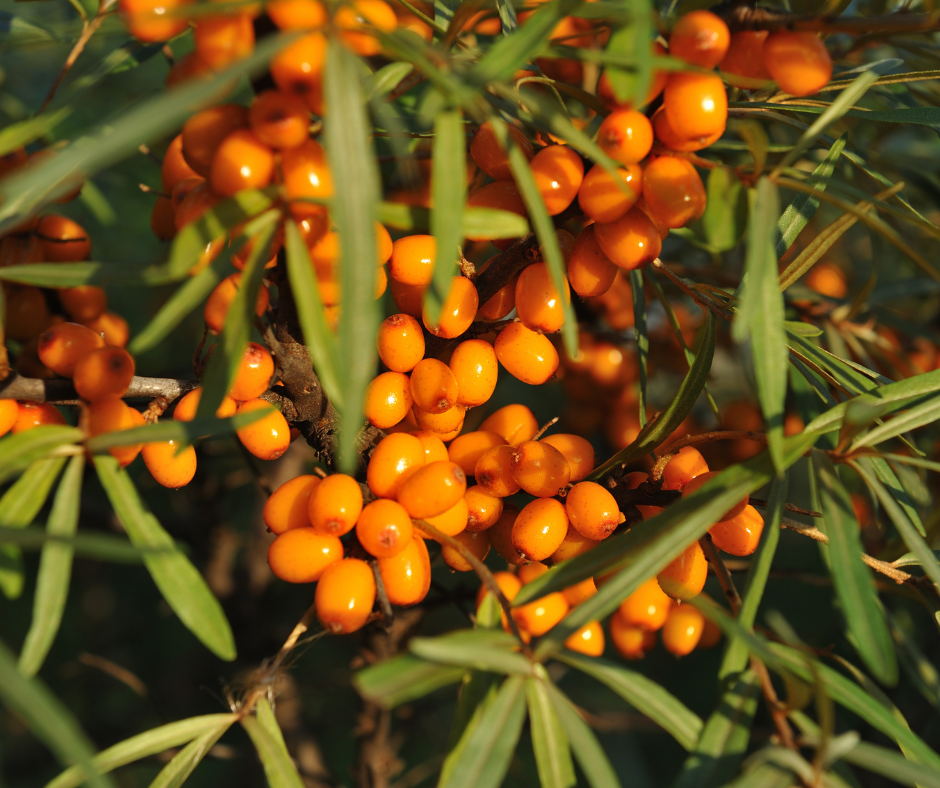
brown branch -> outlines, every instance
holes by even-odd
[[[670,270],[660,259],[656,258],[652,263],[652,267],[664,274],[681,290],[701,307],[723,318],[730,318],[730,312],[727,307],[699,290],[692,281],[680,277]]]
[[[64,379],[45,380],[22,377],[14,374],[4,381],[0,381],[0,398],[52,403],[57,404],[78,404],[79,398],[70,380]],[[124,399],[149,399],[161,397],[172,401],[200,385],[198,381],[134,376]]]
[[[735,616],[739,613],[742,605],[742,600],[730,574],[713,543],[710,535],[707,533],[699,539],[699,543],[705,555],[706,559],[713,569],[718,580]]]
[[[789,503],[784,504],[785,511],[809,517],[819,518],[823,517],[822,513],[812,510],[805,509]],[[750,497],[749,503],[756,508],[766,508],[768,504],[765,499]]]
[[[766,665],[756,657],[752,656],[750,662],[751,668],[758,677],[766,704],[782,744],[789,749],[796,749],[792,729],[787,718],[788,711],[785,704],[781,703],[774,688]]]
[[[727,430],[723,431],[714,431],[692,435],[674,441],[669,444],[669,454],[670,458],[681,449],[692,445],[721,440],[751,440],[766,443],[767,438],[765,433],[750,431],[736,431]]]

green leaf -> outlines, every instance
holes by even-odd
[[[120,767],[182,745],[223,726],[228,727],[238,720],[239,714],[213,714],[193,717],[167,724],[144,732],[111,746],[94,757],[92,764],[100,773],[106,773]],[[78,788],[85,780],[85,776],[80,766],[73,766],[48,783],[44,788]]]
[[[745,266],[745,282],[731,332],[738,343],[749,342],[760,404],[765,424],[769,450],[778,474],[782,473],[785,399],[787,391],[786,336],[784,328],[784,301],[777,282],[777,259],[774,251],[773,240],[779,208],[777,189],[769,178],[760,178],[750,215]]]
[[[60,39],[51,31],[21,16],[7,12],[0,12],[0,35],[4,36],[5,43],[14,42],[18,45],[39,42],[55,42]],[[28,144],[31,140],[13,146],[13,148]],[[0,156],[5,155],[10,150],[0,150]],[[33,140],[47,133],[43,131]]]
[[[455,746],[445,760],[437,788],[496,788],[502,783],[518,741],[526,713],[524,686],[524,677],[512,676],[505,680],[499,689],[483,703],[479,715],[474,717]]]
[[[304,784],[291,759],[270,707],[263,698],[258,701],[257,707],[258,717],[244,717],[241,723],[249,735],[261,760],[270,788],[303,788]]]
[[[634,332],[637,350],[639,373],[639,398],[638,402],[639,416],[639,421],[641,428],[647,424],[647,401],[649,342],[646,315],[646,305],[643,278],[639,271],[629,271],[634,321]]]
[[[414,66],[409,63],[401,62],[393,62],[384,66],[373,73],[367,83],[366,90],[370,101],[383,97],[392,91],[410,74],[414,71]]]
[[[35,141],[47,135],[70,115],[72,110],[69,106],[60,109],[31,117],[8,125],[0,131],[0,156],[4,156]],[[11,16],[0,11],[0,33],[3,33],[4,17]],[[14,18],[17,23],[24,24],[30,24],[21,18]]]
[[[165,554],[145,554],[144,562],[164,598],[180,619],[211,651],[223,660],[233,660],[236,654],[233,634],[221,606],[198,571],[182,553],[174,552]],[[100,480],[117,515],[135,546],[171,547],[174,542],[140,498],[133,482],[112,456],[94,456],[94,463]]]
[[[565,650],[556,655],[556,659],[591,676],[604,684],[641,713],[664,729],[685,749],[691,751],[700,737],[703,729],[703,722],[698,716],[660,685],[638,672],[601,658],[590,658]]]
[[[137,443],[176,440],[189,444],[203,437],[232,434],[241,428],[261,419],[266,415],[262,410],[253,412],[238,413],[231,417],[219,418],[214,416],[193,418],[189,423],[170,420],[110,433],[104,433],[88,440],[85,445],[90,453],[100,453],[117,446],[133,445]]]
[[[875,111],[856,109],[851,109],[844,113],[844,117],[851,117],[876,122],[923,125],[928,126],[940,125],[940,107],[917,107],[915,108],[900,108],[888,111]],[[753,102],[729,102],[729,108],[746,108],[751,111],[765,110],[793,112],[807,114],[822,115],[829,107],[811,106],[789,103],[784,105],[777,103]]]
[[[808,362],[831,378],[834,383],[853,394],[858,394],[874,390],[882,382],[892,382],[875,373],[859,365],[850,363],[815,345],[806,338],[787,331],[787,344],[793,354]]]
[[[823,452],[813,451],[811,480],[819,487],[817,492],[823,515],[819,526],[829,538],[829,544],[820,548],[829,566],[839,604],[847,625],[847,636],[866,665],[883,684],[894,685],[898,677],[898,667],[893,643],[873,579],[861,559],[863,549],[859,535],[859,530],[849,495],[839,479],[832,461]]]
[[[463,668],[432,663],[409,654],[403,654],[379,662],[354,674],[352,680],[353,684],[361,696],[386,708],[393,708],[404,703],[423,697],[440,688],[460,681],[466,672]]]
[[[160,772],[148,788],[180,788],[199,764],[221,737],[231,726],[232,722],[226,722],[196,738],[178,752],[172,759]]]
[[[409,650],[420,658],[439,663],[502,673],[520,673],[528,675],[532,673],[533,665],[528,659],[517,652],[519,645],[518,640],[511,634],[498,630],[473,630],[461,630],[432,638],[424,637],[412,638],[409,642]]]
[[[913,763],[902,756],[883,747],[859,741],[852,749],[842,755],[842,760],[887,778],[891,782],[918,788],[940,788],[940,773],[934,768]],[[807,744],[819,739],[807,736]]]
[[[849,450],[851,452],[863,447],[872,446],[923,426],[934,423],[940,416],[940,396],[922,403],[876,427],[854,441]]]
[[[41,550],[46,544],[55,542],[66,546],[78,556],[105,561],[134,564],[142,562],[145,553],[181,552],[177,545],[170,548],[138,548],[129,544],[126,538],[102,533],[83,533],[67,539],[49,535],[45,529],[35,528],[28,528],[21,530],[0,527],[0,544],[9,544],[17,546],[24,550]]]
[[[631,445],[620,451],[586,477],[587,480],[598,480],[619,466],[640,458],[652,451],[671,435],[691,411],[706,384],[715,350],[716,336],[716,324],[714,314],[709,311],[707,313],[703,339],[690,369],[669,405],[652,421],[645,426]]]
[[[526,218],[509,211],[491,208],[468,207],[462,209],[461,224],[461,232],[464,236],[488,239],[515,238],[527,235],[529,231],[529,226]]]
[[[550,697],[548,682],[534,677],[526,680],[525,689],[532,739],[540,785],[544,788],[567,788],[576,784],[574,769],[567,735]]]
[[[178,278],[169,275],[163,266],[145,266],[129,263],[75,262],[63,265],[62,263],[36,263],[17,265],[0,268],[0,280],[49,288],[66,288],[89,284],[105,286],[154,286],[171,282]]]
[[[74,536],[78,524],[85,457],[79,454],[70,460],[57,491],[47,525],[48,534],[60,539],[47,541],[42,550],[33,602],[33,618],[19,658],[19,670],[23,675],[32,676],[38,672],[57,634],[64,610],[69,588],[73,551],[67,541]]]
[[[748,214],[747,193],[738,179],[730,168],[716,167],[710,171],[706,182],[707,198],[706,209],[700,220],[702,234],[710,249],[715,252],[729,251],[735,247],[745,232]]]
[[[654,35],[652,7],[649,0],[631,0],[629,4],[630,14],[630,24],[620,26],[611,33],[606,49],[607,53],[631,59],[634,65],[631,71],[612,67],[607,69],[608,77],[616,98],[620,103],[632,103],[639,106],[646,95],[652,80],[652,69],[653,51],[650,43]]]
[[[341,315],[339,331],[339,357],[344,362],[339,368],[339,386],[343,394],[338,454],[340,468],[349,473],[358,463],[355,447],[356,436],[362,424],[365,390],[375,371],[376,356],[375,339],[379,316],[374,294],[376,262],[375,212],[380,193],[378,173],[370,139],[371,128],[365,113],[365,101],[359,75],[360,61],[336,39],[330,42],[324,73],[325,100],[330,109],[324,133],[333,182],[340,186],[331,203],[331,213],[340,236],[341,277]]]
[[[705,788],[724,785],[736,774],[747,749],[760,693],[760,683],[755,673],[749,670],[740,674],[722,696],[716,709],[705,724],[702,734],[694,750],[684,764],[682,770],[673,784],[673,788]]]
[[[43,425],[30,430],[6,436],[0,440],[0,483],[3,483],[26,467],[35,460],[42,458],[60,447],[81,441],[85,436],[82,430],[72,427],[56,425]]]
[[[771,763],[762,763],[746,772],[733,781],[727,784],[726,788],[790,788],[800,784],[798,778],[790,771]]]

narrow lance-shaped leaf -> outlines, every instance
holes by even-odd
[[[409,654],[402,654],[359,671],[354,674],[352,681],[360,695],[386,708],[393,708],[404,703],[423,697],[440,688],[460,681],[466,672],[465,668],[433,663]]]
[[[573,764],[567,735],[550,697],[547,683],[535,677],[526,680],[526,695],[533,746],[541,788],[568,788],[576,783]]]
[[[11,529],[0,527],[0,544],[14,544],[25,550],[38,550],[51,541],[67,545],[76,555],[97,560],[134,564],[143,562],[143,555],[148,552],[175,552],[180,550],[176,545],[165,548],[140,548],[132,546],[125,537],[99,533],[86,533],[78,534],[68,539],[49,535],[46,530],[41,528]]]
[[[465,667],[498,672],[531,674],[533,664],[525,657],[517,652],[518,640],[510,634],[499,630],[474,630],[460,630],[436,637],[415,637],[409,643],[409,650],[418,657],[431,661]]]
[[[647,423],[647,381],[649,349],[649,338],[647,328],[645,295],[642,275],[637,271],[629,271],[634,319],[634,332],[637,348],[639,375],[639,421],[641,428]]]
[[[379,195],[379,180],[369,135],[370,131],[359,73],[359,60],[338,40],[331,40],[328,47],[324,81],[325,99],[330,111],[325,127],[324,134],[333,182],[341,185],[331,203],[331,212],[340,235],[340,259],[341,309],[339,333],[340,388],[343,393],[338,456],[340,467],[348,472],[357,466],[355,439],[362,423],[365,389],[375,370],[375,334],[380,320],[374,296],[377,254],[376,250],[375,213]]]
[[[150,784],[149,788],[180,788],[211,749],[231,726],[232,722],[226,722],[196,738],[177,753]]]
[[[78,428],[56,425],[44,425],[22,432],[8,435],[0,439],[0,484],[6,481],[35,460],[41,458],[60,447],[80,441],[84,438],[84,432]]]
[[[265,699],[261,698],[256,709],[258,717],[244,717],[241,722],[252,741],[264,767],[266,777],[270,788],[303,788],[304,783],[291,759],[278,726],[273,717],[273,712]]]
[[[75,262],[65,265],[58,263],[32,263],[7,266],[0,269],[0,280],[41,287],[58,288],[75,287],[88,284],[134,286],[152,286],[174,282],[176,277],[171,276],[163,266],[149,266],[145,267],[132,263],[106,263],[90,262]]]
[[[652,62],[653,15],[649,0],[632,0],[629,4],[630,16],[630,24],[620,26],[612,32],[606,48],[607,52],[629,58],[634,62],[634,68],[630,71],[610,66],[606,71],[615,96],[620,103],[631,103],[636,106],[642,105],[652,79]],[[648,55],[643,48],[649,48]]]

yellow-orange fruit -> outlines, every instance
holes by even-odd
[[[564,540],[551,556],[554,565],[582,554],[595,547],[599,544],[599,541],[586,538],[575,529],[569,525]]]
[[[464,497],[467,503],[468,511],[467,530],[472,532],[486,530],[496,524],[502,513],[504,504],[502,498],[491,495],[477,484],[467,489]]]
[[[523,490],[533,495],[544,497],[554,496],[569,483],[570,470],[563,454],[551,445],[538,441],[529,441],[519,445],[513,453],[511,463],[513,477]]]
[[[611,639],[620,654],[625,658],[631,660],[641,659],[649,651],[655,647],[656,637],[655,632],[644,630],[625,623],[617,612],[610,618],[610,631]]]
[[[758,546],[764,525],[764,520],[758,511],[751,505],[747,505],[742,512],[731,519],[727,519],[712,526],[709,531],[716,547],[723,551],[732,555],[743,556],[751,555]]]
[[[495,351],[491,343],[480,339],[471,339],[458,344],[452,354],[448,364],[455,377],[457,384],[457,403],[467,407],[480,406],[489,400],[495,389],[498,376],[498,363]]]
[[[546,337],[531,330],[521,323],[511,323],[503,328],[497,336],[494,347],[498,360],[509,373],[523,382],[533,385],[539,385],[548,381],[555,373],[559,365],[558,351]]]
[[[195,418],[201,398],[202,388],[198,387],[185,394],[176,404],[173,414],[173,418],[178,421],[188,422]],[[230,396],[226,395],[217,409],[215,414],[217,418],[227,418],[232,416],[237,412],[238,404]]]
[[[680,605],[672,608],[661,634],[664,647],[673,654],[680,657],[691,653],[699,643],[704,629],[704,617],[697,609],[690,605]]]
[[[581,297],[588,298],[600,296],[609,291],[617,276],[618,267],[608,258],[597,242],[595,235],[595,225],[591,224],[584,228],[578,236],[568,264],[568,280],[572,289]]]
[[[104,340],[92,330],[78,324],[65,322],[55,325],[48,329],[39,337],[38,350],[39,359],[43,364],[54,372],[65,377],[72,377],[78,361],[94,351],[104,347]]]
[[[722,635],[721,629],[709,619],[705,619],[700,640],[697,645],[697,648],[702,649],[710,648],[716,645],[720,642]]]
[[[707,563],[702,550],[698,542],[693,542],[656,576],[661,589],[669,596],[680,601],[687,601],[699,595],[703,589],[707,575]]]
[[[519,512],[518,508],[510,503],[506,503],[502,513],[496,524],[488,530],[491,545],[498,555],[512,565],[526,564],[526,558],[519,553],[512,544],[512,529]]]
[[[672,72],[666,84],[663,94],[663,107],[671,127],[687,138],[699,138],[710,137],[722,131],[725,127],[728,111],[727,93],[720,77],[716,74],[707,74],[688,72]]]
[[[312,527],[322,533],[340,536],[353,530],[363,508],[363,498],[359,483],[347,474],[336,473],[326,477],[312,491],[308,504],[308,513]]]
[[[326,8],[319,0],[272,0],[265,5],[266,12],[277,27],[283,30],[306,29],[312,29],[321,27],[327,23],[328,19]]]
[[[569,610],[569,605],[563,594],[559,592],[553,592],[539,599],[516,608],[512,612],[513,617],[521,629],[533,637],[538,637],[546,633],[562,620]]]
[[[662,476],[662,490],[681,490],[689,482],[696,477],[709,471],[708,465],[698,450],[691,446],[687,446],[674,455],[665,466]]]
[[[487,531],[472,532],[465,530],[453,537],[457,541],[477,559],[483,562],[491,547]],[[444,561],[452,570],[463,572],[473,571],[473,565],[462,553],[453,546],[445,542],[442,546],[441,554]]]
[[[514,448],[510,445],[501,445],[488,450],[478,459],[473,474],[479,486],[495,497],[507,497],[518,492],[521,488],[512,473],[512,460],[514,453]]]
[[[644,582],[620,604],[618,611],[623,623],[646,630],[653,631],[659,630],[665,623],[673,604],[671,598],[663,591],[655,578],[649,578]]]
[[[518,576],[520,580],[524,585],[532,582],[539,577],[549,571],[549,567],[541,562],[533,561],[520,566],[518,570]]]
[[[653,130],[648,118],[640,112],[629,108],[616,108],[606,117],[598,129],[597,139],[599,147],[609,156],[623,165],[635,164],[645,158],[653,144]]]
[[[99,317],[105,310],[107,306],[107,295],[102,288],[90,285],[82,285],[76,287],[63,289],[58,291],[59,300],[67,314],[76,322],[84,324]]]
[[[321,482],[321,477],[312,475],[301,475],[287,481],[271,494],[262,511],[262,518],[269,530],[277,535],[293,529],[310,527],[309,508],[309,499],[314,489]]]
[[[528,266],[524,269],[517,280],[515,302],[518,317],[525,326],[534,331],[552,333],[559,330],[564,323],[564,306],[570,302],[570,292],[567,280],[563,282],[562,293],[554,286],[547,265],[543,263],[537,263]]]
[[[673,156],[660,156],[648,164],[643,174],[643,195],[651,217],[657,226],[672,228],[682,227],[701,217],[705,210],[707,199],[704,186],[694,166],[688,160]]]
[[[425,340],[421,325],[409,314],[396,314],[385,319],[379,327],[376,340],[378,353],[382,363],[392,371],[402,373],[410,372],[424,358],[425,348]]]
[[[245,348],[228,396],[237,401],[245,401],[258,398],[267,390],[274,372],[274,361],[267,349],[255,342],[249,342]]]
[[[447,410],[440,413],[430,413],[415,406],[413,412],[417,423],[420,429],[430,431],[440,436],[445,442],[457,436],[462,427],[466,412],[466,407],[456,404]]]
[[[731,34],[728,51],[719,65],[719,69],[727,81],[733,86],[751,89],[764,87],[772,78],[763,60],[763,46],[770,31],[739,31]]]
[[[355,526],[357,539],[364,549],[372,555],[378,558],[390,557],[404,549],[413,538],[413,525],[410,517],[403,507],[395,501],[386,499],[379,499],[369,503],[363,508]]]
[[[763,46],[763,61],[770,75],[782,90],[794,96],[800,97],[814,94],[828,83],[832,74],[832,60],[825,43],[813,31],[774,31],[766,39]]]
[[[344,551],[342,543],[338,537],[322,534],[310,526],[293,528],[281,533],[270,545],[267,558],[272,571],[279,579],[293,583],[310,583],[319,580],[328,567],[343,559]]]
[[[389,288],[396,306],[401,312],[417,319],[422,318],[424,296],[427,285],[412,285],[400,283],[393,276],[389,283]]]
[[[557,215],[566,209],[576,197],[584,176],[584,167],[580,156],[571,148],[566,145],[549,145],[534,155],[529,164],[537,188],[550,215]]]
[[[407,478],[398,491],[397,499],[414,519],[423,519],[442,514],[453,506],[466,493],[466,475],[458,464],[451,462],[434,462],[426,465]]]
[[[183,445],[180,441],[172,440],[145,443],[141,451],[141,455],[148,470],[156,481],[164,487],[175,489],[185,486],[193,479],[196,471],[197,461],[195,449],[191,444]]]
[[[105,346],[84,356],[77,361],[73,373],[73,384],[79,396],[90,402],[106,399],[122,397],[130,386],[135,373],[135,364],[132,356],[123,348]]]
[[[152,42],[165,41],[186,30],[187,22],[185,16],[173,13],[187,4],[185,0],[119,0],[117,6],[130,34],[141,41]]]
[[[570,474],[570,481],[574,483],[578,482],[591,472],[594,468],[595,460],[595,453],[592,444],[587,440],[579,435],[563,433],[542,437],[541,442],[554,447],[563,455],[568,463]]]
[[[612,222],[595,224],[595,239],[603,252],[616,266],[625,270],[634,270],[650,263],[659,256],[662,246],[662,237],[650,217],[638,207],[634,207],[620,218]]]
[[[424,461],[427,465],[432,462],[445,461],[449,460],[448,448],[438,436],[431,432],[420,430],[411,434],[421,442],[424,452]]]
[[[466,475],[471,476],[475,475],[477,463],[484,454],[491,449],[506,443],[502,436],[494,432],[482,430],[467,433],[458,437],[453,440],[447,450],[449,460],[456,463],[462,468]]]
[[[575,485],[569,492],[565,500],[565,506],[571,525],[586,538],[598,541],[605,539],[615,530],[620,521],[620,511],[612,494],[602,486],[594,482],[582,481]]]
[[[249,452],[260,459],[267,460],[277,459],[285,453],[290,443],[290,428],[285,418],[275,406],[261,398],[240,403],[237,409],[237,414],[250,413],[261,411],[264,415],[247,425],[240,427],[236,430],[237,437]]]
[[[512,180],[512,174],[507,155],[499,144],[489,121],[482,124],[475,134],[470,146],[470,154],[477,166],[495,180]],[[515,143],[521,150],[528,160],[532,159],[534,152],[532,144],[521,130],[505,123],[505,128]]]
[[[338,7],[333,15],[333,23],[340,31],[340,37],[349,48],[358,55],[367,57],[377,55],[382,49],[381,41],[370,30],[377,30],[387,33],[393,31],[397,26],[397,18],[391,7],[382,0],[354,0],[352,3]]]
[[[308,139],[300,146],[281,152],[281,166],[285,191],[290,204],[290,210],[293,216],[298,219],[320,215],[325,208],[317,202],[332,197],[334,188],[331,171],[327,162],[325,152],[316,140]],[[311,103],[308,96],[305,100],[309,108]],[[274,59],[270,65],[274,76]],[[281,54],[286,54],[291,47],[287,47]]]
[[[594,620],[587,623],[580,629],[570,635],[565,641],[565,647],[570,650],[590,656],[599,657],[603,655],[605,644],[603,629],[599,621]]]
[[[16,400],[10,399],[0,399],[0,437],[6,434],[12,429],[16,422],[19,410]]]
[[[457,401],[458,390],[456,378],[450,368],[442,362],[434,358],[427,358],[420,360],[411,372],[410,381],[413,402],[415,406],[428,413],[437,414],[447,411],[454,407]]]
[[[586,215],[598,222],[611,222],[617,220],[635,205],[642,192],[642,170],[639,164],[630,164],[616,170],[616,175],[612,175],[599,165],[592,167],[585,176],[578,193],[579,204]]]
[[[422,312],[422,320],[428,331],[436,336],[448,339],[457,337],[467,331],[476,316],[479,305],[479,296],[475,285],[468,279],[460,275],[451,279],[451,285],[442,305],[437,320],[432,320],[427,305]]]
[[[683,487],[682,494],[683,499],[690,496],[712,479],[718,475],[718,472],[709,472],[700,475],[691,480]],[[722,516],[717,520],[722,521],[730,520],[741,514],[745,509],[749,502],[749,496],[746,496],[739,501]]]
[[[375,377],[367,386],[365,401],[365,415],[372,425],[380,429],[386,429],[393,426],[405,418],[413,404],[409,377],[403,373],[395,372],[386,372]]]
[[[394,242],[389,264],[389,274],[393,280],[401,284],[415,286],[427,286],[432,282],[436,252],[436,243],[434,237],[429,235],[411,235],[400,238]]]
[[[522,587],[522,581],[514,574],[507,571],[498,571],[493,573],[493,577],[506,599],[511,602]],[[476,607],[479,608],[488,591],[486,585],[481,585],[476,598]]]
[[[221,104],[200,111],[190,117],[184,125],[182,131],[181,152],[186,164],[200,176],[206,178],[210,175],[213,158],[221,142],[231,131],[248,126],[248,108],[234,104]]]
[[[391,604],[399,606],[411,606],[424,600],[430,588],[431,578],[430,556],[424,540],[416,534],[405,547],[393,556],[378,559],[378,568],[388,600]]]
[[[87,411],[87,432],[90,437],[102,434],[130,429],[146,425],[143,417],[138,411],[128,406],[121,399],[107,399],[89,405]],[[127,467],[140,453],[143,443],[128,445],[109,448],[109,453],[118,460],[121,467]]]
[[[327,630],[335,634],[350,633],[362,628],[368,622],[375,600],[376,586],[372,568],[364,561],[353,558],[344,558],[327,567],[319,579],[315,594],[315,604],[319,623]]]
[[[568,529],[568,518],[563,505],[553,498],[537,498],[522,509],[515,521],[512,531],[512,543],[516,550],[530,560],[541,561],[551,556],[563,542]]]
[[[449,536],[455,536],[466,529],[469,515],[469,509],[466,499],[462,497],[451,507],[441,514],[435,516],[423,518],[425,522],[432,526],[442,533]],[[419,533],[424,534],[428,537],[437,540],[435,536],[428,534],[418,525],[416,527]]]
[[[531,440],[538,432],[539,426],[534,415],[530,409],[524,405],[518,404],[510,404],[495,411],[485,419],[478,429],[482,431],[491,431],[501,435],[510,446],[517,446],[524,442]]]
[[[18,403],[18,410],[16,420],[10,431],[15,434],[29,430],[39,426],[48,425],[66,425],[66,419],[56,407],[48,403],[42,403],[23,401]]]
[[[251,128],[255,135],[262,143],[277,149],[285,149],[299,146],[308,138],[310,121],[307,107],[299,97],[278,90],[266,90],[256,95],[250,107],[248,117]]]
[[[217,334],[222,332],[228,311],[236,295],[240,285],[241,273],[234,273],[222,280],[211,293],[206,303],[204,311],[204,319],[210,331]],[[260,317],[268,307],[270,296],[266,284],[262,283],[257,295],[255,306],[255,314]]]
[[[721,62],[728,50],[731,35],[726,23],[714,13],[704,10],[696,10],[683,15],[677,21],[669,37],[669,54],[691,64],[707,69],[712,69]]]
[[[383,498],[394,498],[405,479],[425,464],[425,451],[421,441],[415,436],[405,433],[397,433],[386,437],[380,441],[370,459],[367,471],[367,482],[370,489],[376,496]]]
[[[562,592],[571,606],[575,606],[589,599],[597,593],[597,589],[593,578],[589,577],[572,586],[565,588]]]

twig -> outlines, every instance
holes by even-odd
[[[710,535],[707,533],[698,540],[708,562],[712,567],[735,616],[739,613],[742,605],[741,597],[735,586],[732,578],[713,543]]]
[[[784,508],[786,511],[808,517],[821,518],[823,515],[819,512],[802,508],[790,503],[785,503]],[[765,499],[750,497],[749,503],[756,508],[766,508],[768,504]]]
[[[79,398],[70,380],[47,380],[22,377],[14,374],[0,383],[0,397],[4,398],[56,404],[78,404]],[[162,397],[171,402],[200,385],[199,381],[135,376],[123,399],[152,399]]]
[[[796,749],[792,729],[787,719],[787,708],[780,701],[773,686],[767,667],[761,660],[752,656],[750,662],[751,668],[758,677],[766,704],[782,744],[790,749]]]
[[[727,430],[723,431],[714,431],[687,436],[669,444],[670,458],[679,450],[688,446],[709,442],[723,440],[753,440],[758,442],[767,443],[767,438],[765,433],[750,431],[736,431]]]
[[[701,307],[723,318],[729,319],[731,314],[728,308],[705,294],[694,286],[695,283],[678,276],[669,269],[660,259],[656,258],[652,263],[653,268],[663,273],[681,290]]]
[[[376,596],[381,610],[384,617],[384,626],[387,631],[390,628],[394,620],[394,614],[384,586],[377,560],[374,559],[369,561],[374,576],[376,587]]]

